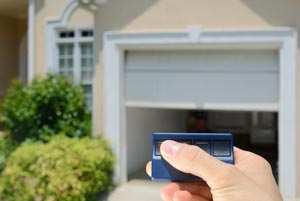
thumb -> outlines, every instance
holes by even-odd
[[[198,147],[176,142],[171,140],[167,140],[162,143],[160,150],[162,155],[164,159],[174,167],[179,170],[183,172],[192,174],[201,178],[209,184],[211,180],[213,180],[223,174],[224,170],[228,169],[228,164],[224,163],[213,157]]]

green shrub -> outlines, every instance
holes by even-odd
[[[50,135],[51,136],[61,132],[65,133],[68,137],[78,137],[89,136],[91,132],[91,116],[87,108],[86,102],[82,88],[79,86],[69,83],[65,77],[54,75],[47,75],[46,79],[36,79],[28,86],[23,85],[20,81],[14,81],[5,98],[2,105],[2,114],[1,121],[6,132],[10,133],[13,139],[18,141],[22,141],[28,138],[47,141]]]
[[[101,138],[97,139],[84,138],[80,139],[76,138],[70,138],[63,136],[56,136],[47,143],[30,142],[26,142],[19,146],[9,159],[0,179],[0,201],[21,201],[44,200],[48,201],[53,200],[75,201],[94,200],[96,194],[108,191],[111,186],[111,176],[113,169],[114,158],[107,142]]]
[[[10,155],[15,149],[17,147],[17,143],[12,140],[9,135],[2,135],[4,136],[0,136],[0,174],[4,168],[7,161]]]

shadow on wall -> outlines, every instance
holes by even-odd
[[[109,19],[106,19],[102,22],[106,22],[106,23],[100,24],[103,25],[102,27],[98,24],[102,31],[109,30],[114,30],[118,29],[118,30],[122,27],[123,27],[142,14],[157,2],[160,0],[133,0],[127,1],[131,4],[125,3],[126,1],[121,2],[118,0],[108,0],[105,4],[100,6],[98,12],[99,13],[104,16],[110,16]],[[112,10],[116,11],[116,13],[111,13]],[[108,22],[107,24],[107,20],[109,20],[109,24]]]
[[[296,28],[299,32],[300,28],[300,1],[296,0],[263,0],[265,1],[257,0],[241,0],[244,4],[246,6],[258,15],[263,19],[270,24],[274,26],[285,27],[291,27]],[[300,47],[299,45],[298,43],[298,47]],[[300,37],[299,34],[298,37]]]
[[[45,0],[38,0],[40,1],[36,1],[35,4],[36,13],[39,13],[40,10],[43,9],[44,5],[45,7]]]

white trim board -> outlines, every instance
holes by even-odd
[[[117,182],[124,182],[127,180],[126,153],[126,131],[125,127],[126,123],[125,114],[126,102],[124,94],[124,51],[143,49],[145,50],[154,49],[158,50],[163,49],[193,49],[197,48],[222,49],[270,49],[279,51],[279,71],[280,75],[279,98],[278,106],[270,106],[270,111],[278,108],[279,116],[279,187],[284,197],[292,197],[296,196],[296,177],[297,173],[296,166],[297,157],[296,150],[296,99],[297,39],[297,34],[296,30],[289,28],[282,28],[266,30],[241,30],[213,31],[203,30],[193,27],[186,31],[168,32],[147,32],[133,33],[107,32],[104,37],[104,49],[105,53],[104,76],[104,133],[111,141],[115,152],[118,158],[118,161],[115,173],[115,178]]]
[[[27,63],[28,67],[27,74],[27,83],[30,83],[34,77],[35,73],[35,12],[36,8],[35,4],[35,0],[28,0],[29,5],[28,8],[28,37],[28,59]]]
[[[126,101],[125,103],[126,107],[137,108],[155,108],[170,109],[197,110],[207,110],[207,111],[211,110],[216,111],[214,110],[231,111],[250,111],[271,112],[277,112],[279,107],[278,108],[278,104],[267,103],[263,104],[243,103],[244,104],[238,103],[234,104],[210,103],[199,105],[195,103],[173,103],[169,102],[157,103],[150,102],[136,101]]]

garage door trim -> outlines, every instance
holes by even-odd
[[[126,166],[126,128],[125,109],[126,105],[124,93],[124,55],[125,51],[141,49],[165,48],[171,46],[175,48],[188,48],[203,47],[215,49],[277,49],[279,52],[279,78],[280,82],[279,91],[279,174],[279,187],[284,197],[292,197],[296,196],[297,182],[297,160],[296,145],[297,138],[296,131],[296,113],[297,109],[296,105],[297,95],[296,91],[297,47],[297,34],[296,30],[289,28],[282,28],[266,30],[248,30],[208,31],[199,29],[194,27],[186,31],[170,32],[142,32],[132,33],[110,32],[105,33],[104,38],[104,99],[104,134],[111,140],[113,148],[118,159],[118,163],[115,170],[115,180],[118,182],[125,182],[127,173]]]

